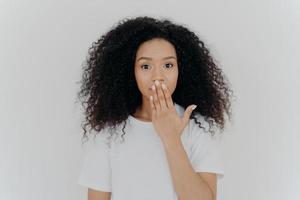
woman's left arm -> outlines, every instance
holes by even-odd
[[[182,142],[179,140],[173,140],[175,141],[163,142],[166,154],[172,177],[176,192],[180,200],[216,200],[216,175],[212,173],[207,173],[203,176],[201,176],[201,173],[196,173],[193,168],[184,149]]]
[[[153,87],[153,96],[150,96],[150,101],[152,113],[152,122],[156,131],[160,137],[165,149],[166,154],[176,191],[180,200],[215,200],[215,196],[216,179],[213,174],[205,174],[206,181],[198,174],[194,170],[183,147],[181,140],[181,136],[189,120],[191,114],[194,108],[194,105],[188,106],[182,118],[179,116],[176,110],[168,87],[164,84],[160,85],[159,81],[155,81],[156,87]]]

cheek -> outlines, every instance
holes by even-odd
[[[148,90],[148,84],[146,83],[150,82],[146,80],[148,80],[146,76],[143,74],[136,72],[135,75],[136,80],[138,87],[140,91],[144,91]]]
[[[174,73],[174,75],[173,73],[169,80],[169,87],[172,93],[175,91],[177,83],[178,77],[178,73]]]

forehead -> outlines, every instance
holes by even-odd
[[[176,51],[174,47],[171,43],[166,40],[160,38],[156,38],[151,40],[150,40],[143,43],[138,47],[136,55],[136,59],[138,59],[140,57],[150,57],[156,59],[162,59],[166,57],[172,56],[176,58]]]

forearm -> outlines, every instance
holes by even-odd
[[[171,173],[174,186],[179,199],[180,200],[213,200],[212,192],[208,186],[194,170],[191,164],[185,151],[182,143],[180,139],[169,142],[164,142],[164,146]]]

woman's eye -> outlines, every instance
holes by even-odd
[[[145,66],[149,67],[149,65],[145,64],[141,66],[141,67],[145,69],[143,66]]]
[[[147,64],[144,64],[140,66],[142,67],[140,68],[144,69],[148,69],[151,67]],[[173,64],[171,63],[168,63],[164,66],[168,69],[173,67]]]
[[[167,63],[166,66],[170,66],[171,64],[171,67],[166,67],[169,68],[173,67],[173,64],[169,63]]]

